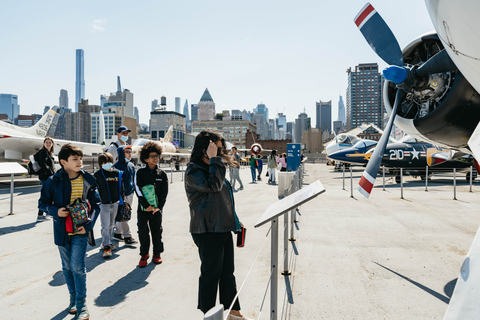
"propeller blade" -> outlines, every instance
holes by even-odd
[[[370,3],[367,3],[357,15],[354,20],[355,23],[365,38],[368,43],[378,56],[388,64],[391,65],[403,66],[403,55],[397,40],[392,32],[381,16],[378,13]]]
[[[450,57],[445,49],[442,50],[435,55],[426,61],[422,66],[415,70],[415,75],[421,77],[427,76],[431,74],[441,73],[453,71],[459,70],[458,69]]]
[[[404,99],[406,95],[404,90],[399,89],[396,94],[394,106],[388,123],[369,161],[358,185],[357,190],[368,199],[374,184],[378,171],[380,167],[382,158],[389,139],[389,137],[394,121],[398,107]]]

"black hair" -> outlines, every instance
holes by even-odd
[[[271,156],[274,156],[272,157],[276,156],[276,151],[274,148],[271,152]]]
[[[211,141],[215,143],[220,140],[222,144],[222,152],[220,156],[225,160],[226,160],[228,164],[232,165],[236,163],[231,156],[227,155],[225,151],[226,147],[225,139],[221,135],[219,132],[211,130],[202,130],[196,137],[191,157],[191,162],[198,163],[203,163],[203,157],[206,156],[206,151]]]
[[[147,141],[142,147],[140,151],[140,159],[142,163],[147,164],[146,161],[149,157],[151,152],[157,153],[160,157],[162,153],[162,149],[160,145],[153,141]]]
[[[59,162],[63,169],[63,165],[60,160],[64,160],[68,162],[68,158],[71,156],[78,156],[83,157],[83,151],[79,148],[71,144],[67,144],[63,145],[58,155]]]
[[[98,163],[100,167],[104,164],[110,162],[114,163],[113,162],[113,155],[107,152],[103,153],[98,156]]]

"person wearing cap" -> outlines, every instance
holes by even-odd
[[[133,199],[134,191],[134,184],[135,166],[131,163],[132,153],[132,148],[131,144],[126,146],[121,146],[117,149],[118,155],[118,161],[114,163],[113,167],[119,170],[123,171],[122,180],[122,184],[124,188],[125,195],[123,200],[132,208]],[[125,241],[125,246],[132,246],[138,242],[132,237],[128,223],[128,221],[116,221],[115,226],[114,239],[120,241]]]
[[[120,146],[125,145],[127,145],[127,143],[129,136],[129,132],[132,132],[126,126],[122,125],[118,127],[117,132],[117,140],[111,143],[106,152],[110,153],[113,157],[114,161],[118,161],[118,154],[117,150]]]

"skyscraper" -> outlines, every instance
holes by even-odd
[[[299,114],[298,118],[295,121],[295,129],[294,142],[297,143],[301,143],[302,139],[303,132],[306,131],[310,130],[311,126],[311,120],[308,116],[305,112]]]
[[[77,49],[76,52],[76,79],[75,86],[76,90],[75,94],[75,112],[78,112],[78,105],[81,101],[81,99],[85,99],[85,91],[84,68],[84,53],[83,49]]]
[[[206,88],[198,104],[198,120],[214,120],[215,116],[215,104],[208,90],[208,88]]]
[[[261,103],[260,104],[259,103],[255,109],[254,107],[254,114],[258,113],[262,113],[265,120],[268,121],[269,118],[268,109],[265,104]]]
[[[346,130],[350,130],[359,126],[363,123],[372,123],[383,129],[383,112],[382,85],[383,77],[378,71],[378,63],[367,63],[356,66],[353,72],[350,67],[347,71],[348,75],[348,84],[346,102]]]
[[[342,121],[341,122],[344,126],[346,121],[345,116],[345,106],[341,95],[339,96],[338,109],[338,121]]]
[[[59,107],[61,107],[68,108],[68,94],[67,90],[61,89],[60,92],[59,103]]]
[[[327,102],[321,102],[323,101],[316,102],[316,128],[320,128],[324,133],[326,131],[331,132],[332,127],[331,125],[332,121],[331,114],[331,100]]]
[[[181,113],[181,101],[180,97],[175,97],[175,112],[180,113]]]
[[[192,122],[196,120],[198,120],[198,104],[192,104],[191,107],[191,120]]]
[[[0,94],[0,114],[7,114],[8,120],[9,118],[12,122],[12,123],[17,125],[18,123],[19,110],[20,106],[18,104],[18,97],[17,95],[9,94]]]

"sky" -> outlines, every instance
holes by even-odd
[[[287,121],[292,121],[305,110],[315,126],[315,102],[332,100],[332,121],[337,120],[339,95],[345,96],[347,85],[347,69],[362,63],[378,63],[382,71],[386,66],[368,45],[352,20],[367,2],[350,0],[244,1],[209,0],[175,1],[33,1],[4,1],[0,23],[0,93],[17,94],[20,107],[20,114],[43,113],[44,106],[58,105],[61,88],[68,91],[69,107],[74,109],[75,95],[75,49],[83,49],[85,60],[85,98],[92,104],[100,104],[100,95],[116,91],[117,76],[121,77],[122,88],[129,89],[134,95],[134,105],[140,109],[140,123],[148,123],[151,101],[167,96],[167,110],[174,110],[174,97],[181,97],[181,110],[187,98],[189,104],[197,103],[207,87],[216,105],[216,111],[238,109],[252,111],[260,103],[266,104],[271,119],[280,111],[287,115]],[[418,0],[390,1],[370,1],[391,28],[402,48],[418,36],[434,29],[423,1]]]

